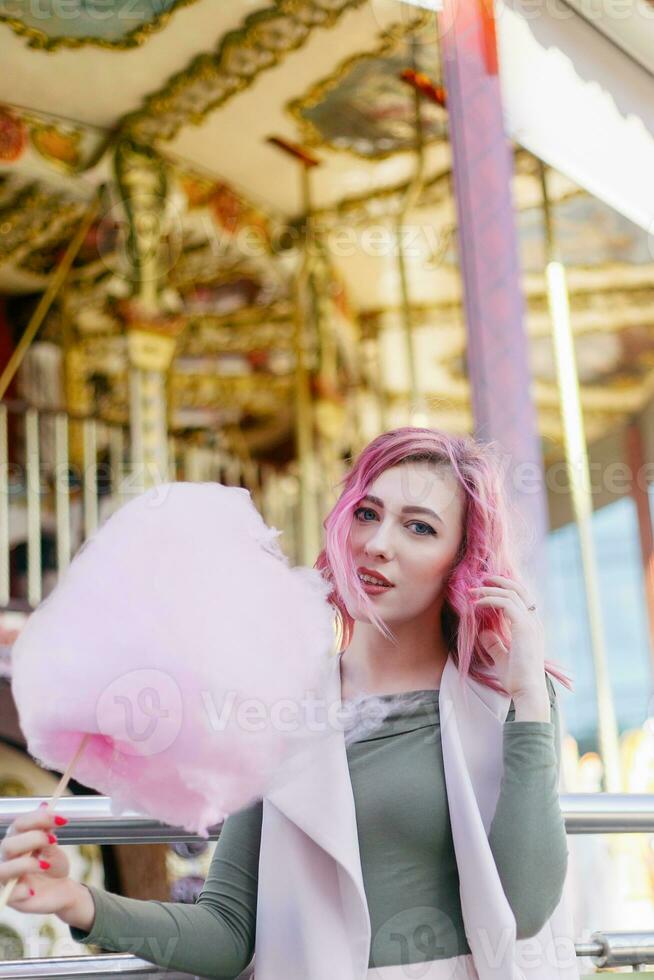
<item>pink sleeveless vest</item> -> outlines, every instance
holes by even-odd
[[[254,969],[257,980],[366,980],[372,932],[362,878],[354,803],[342,729],[334,725],[312,756],[313,762],[264,798]],[[503,727],[511,699],[467,677],[461,684],[454,661],[449,659],[442,674],[439,697],[442,748],[450,817],[460,882],[460,893],[465,930],[479,980],[579,980],[567,883],[558,905],[537,936],[517,941],[515,919],[505,895],[487,839],[498,798],[503,768]],[[331,657],[328,667],[328,703],[340,705],[341,687],[338,655]]]

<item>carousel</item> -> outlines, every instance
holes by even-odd
[[[334,501],[349,458],[379,432],[406,424],[502,438],[507,431],[480,417],[480,355],[470,333],[470,270],[464,267],[463,176],[451,47],[455,34],[430,6],[401,0],[133,0],[44,0],[32,5],[0,0],[3,75],[0,92],[0,533],[0,797],[46,795],[45,775],[26,756],[9,689],[11,641],[87,537],[129,497],[168,480],[213,481],[248,488],[266,522],[281,530],[280,544],[293,562],[312,565],[321,547],[322,519]],[[517,3],[503,3],[495,22],[484,4],[485,71],[497,75],[496,45],[508,120],[507,162],[518,268],[515,289],[523,298],[524,364],[497,311],[487,336],[503,365],[494,378],[487,358],[484,379],[497,405],[528,377],[532,409],[511,401],[512,427],[533,426],[544,471],[544,504],[550,531],[574,520],[579,529],[597,685],[605,790],[621,785],[618,737],[608,678],[589,521],[593,510],[631,492],[640,510],[643,557],[653,549],[646,490],[604,478],[611,463],[642,469],[654,458],[654,205],[628,173],[616,188],[599,153],[590,162],[562,148],[575,124],[559,107],[562,143],[543,153],[548,126],[540,133],[525,106],[540,106],[527,59],[516,55],[525,27]],[[79,874],[106,880],[129,895],[194,900],[210,860],[206,846],[145,844],[135,869],[134,847],[79,847]],[[53,954],[72,945],[55,916],[36,926],[50,938],[44,953],[32,952],[22,918],[5,909],[0,918],[0,958]],[[546,58],[553,41],[542,22],[533,28],[533,70],[552,70],[542,85],[563,99],[565,71]],[[624,19],[624,37],[608,39],[617,19],[592,34],[641,71],[649,52]],[[639,130],[627,146],[607,104],[605,122],[617,153],[654,153]],[[486,231],[486,281],[491,283],[507,239]],[[590,59],[576,82],[591,99],[597,65]],[[482,195],[492,210],[495,191],[491,166]],[[654,609],[654,586],[649,565],[647,606]]]

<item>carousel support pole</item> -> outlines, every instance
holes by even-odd
[[[128,342],[132,486],[139,492],[167,480],[170,471],[167,396],[167,375],[175,355],[177,339],[184,327],[183,319],[171,316],[162,311],[160,295],[166,280],[161,261],[161,252],[166,230],[166,215],[169,187],[168,174],[165,162],[151,147],[142,146],[126,138],[117,143],[114,158],[114,169],[128,228],[127,249],[133,281],[133,295],[125,305],[126,326]]]
[[[136,489],[143,490],[165,481],[169,474],[167,409],[166,404],[166,374],[173,360],[176,344],[175,338],[150,332],[145,328],[133,326],[128,330],[131,456],[133,482]]]
[[[45,290],[20,340],[0,376],[0,400],[5,395],[39,329],[65,281],[76,257],[99,211],[102,187],[96,193],[83,218],[75,234],[69,242],[63,257],[52,274]]]
[[[389,427],[389,410],[388,387],[386,382],[379,327],[377,325],[374,336],[371,372],[378,411],[380,432],[388,431]]]
[[[340,378],[339,367],[348,368],[342,344],[339,358],[338,326],[333,295],[336,280],[324,238],[312,227],[311,243],[314,249],[312,274],[309,279],[309,288],[319,346],[318,362],[316,368],[316,390],[313,406],[315,429],[317,466],[320,477],[317,483],[320,511],[325,514],[335,503],[337,486],[343,475],[342,451],[347,438],[349,452],[357,438],[359,426],[356,414],[352,414],[347,397],[348,381]],[[311,212],[311,196],[305,200]]]
[[[304,565],[313,565],[320,551],[320,521],[316,480],[313,408],[307,359],[307,320],[310,321],[313,310],[309,309],[312,300],[309,281],[310,275],[308,249],[312,248],[310,219],[311,211],[311,190],[309,169],[314,165],[302,163],[301,168],[301,183],[303,207],[306,220],[306,243],[305,266],[298,280],[294,344],[296,357],[296,449],[300,470],[301,555]]]
[[[645,457],[642,432],[639,420],[633,419],[626,430],[626,448],[631,477],[630,486],[637,513],[645,592],[645,598],[648,617],[650,658],[652,673],[654,677],[654,538],[652,516],[646,478]]]
[[[596,686],[599,746],[604,768],[605,789],[609,792],[622,792],[622,784],[618,730],[610,683],[597,568],[597,561],[592,531],[593,506],[588,458],[570,316],[566,270],[556,251],[545,166],[539,161],[544,210],[547,263],[546,272],[556,366],[563,422],[566,465],[574,515],[579,537],[588,618]]]
[[[463,282],[467,333],[467,359],[476,438],[497,441],[505,453],[506,483],[529,542],[526,571],[540,594],[545,594],[547,507],[542,456],[535,407],[532,399],[517,239],[511,190],[513,173],[512,149],[504,130],[500,85],[495,58],[491,57],[493,11],[487,0],[444,0],[438,19],[453,165],[453,180],[457,206],[460,264]]]
[[[410,289],[404,244],[404,226],[410,209],[416,205],[422,191],[424,180],[424,140],[421,107],[421,94],[417,85],[412,84],[414,109],[416,172],[408,187],[395,222],[398,266],[398,274],[400,285],[409,392],[408,415],[407,425],[427,425],[427,420],[424,416],[424,406],[418,388],[415,348],[413,329],[413,312],[410,296]],[[412,46],[414,63],[411,77],[415,77],[415,40]],[[403,73],[402,77],[407,81],[407,76]]]
[[[397,254],[399,278],[401,291],[401,306],[402,310],[409,390],[408,418],[407,425],[425,425],[419,410],[419,402],[414,341],[413,334],[413,314],[410,299],[407,269],[403,241],[403,219],[399,217],[396,227]]]
[[[305,221],[305,248],[296,282],[295,323],[294,343],[296,360],[294,393],[295,401],[295,441],[299,472],[299,495],[300,541],[297,553],[298,562],[312,567],[321,549],[320,519],[315,466],[314,423],[309,374],[307,364],[307,321],[311,322],[312,316],[310,288],[309,280],[310,276],[311,194],[310,170],[319,165],[319,161],[300,147],[278,137],[270,137],[267,141],[297,161],[300,167],[301,198]]]

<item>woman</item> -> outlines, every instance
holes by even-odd
[[[342,652],[333,661],[333,691],[337,699],[361,709],[372,703],[383,708],[384,717],[373,731],[345,743],[342,730],[323,742],[324,750],[296,780],[228,818],[215,850],[204,888],[196,905],[128,899],[70,881],[64,852],[52,838],[53,816],[42,809],[16,818],[1,846],[0,882],[21,874],[9,904],[26,912],[52,911],[69,924],[75,940],[135,954],[162,966],[207,977],[234,978],[255,958],[256,980],[363,980],[443,980],[574,976],[574,963],[546,965],[540,942],[569,938],[561,904],[567,861],[565,828],[558,801],[558,717],[551,673],[569,687],[568,679],[544,661],[544,634],[530,595],[518,578],[500,469],[490,447],[428,429],[403,428],[382,434],[366,447],[345,479],[341,496],[324,522],[326,546],[315,564],[333,585],[332,599],[343,630]],[[535,967],[518,956],[533,936],[539,941]]]

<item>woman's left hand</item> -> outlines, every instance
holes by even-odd
[[[529,610],[532,601],[523,586],[511,578],[497,575],[486,575],[483,581],[489,584],[471,590],[476,607],[489,606],[504,610],[511,624],[511,643],[508,649],[492,631],[482,631],[480,638],[494,661],[495,676],[514,700],[524,698],[542,697],[544,691],[547,697],[544,662],[545,658],[545,637],[543,625],[535,610]]]

